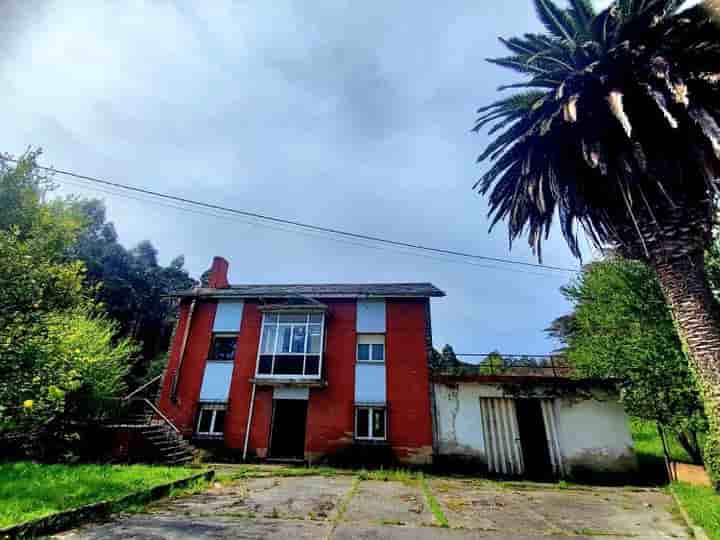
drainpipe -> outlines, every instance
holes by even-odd
[[[256,383],[253,383],[252,388],[249,410],[248,420],[246,428],[244,444],[243,451],[243,461],[245,461],[247,456],[248,447],[250,430],[254,411],[254,406],[256,390]]]
[[[197,298],[193,298],[189,309],[186,327],[184,330],[178,364],[175,375],[173,378],[170,397],[173,403],[177,403],[177,391],[178,389],[181,371],[185,355],[186,348],[192,321],[193,314],[196,306]]]

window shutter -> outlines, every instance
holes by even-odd
[[[200,394],[200,401],[227,401],[228,399],[233,366],[233,362],[207,362]]]
[[[239,332],[242,320],[244,301],[227,301],[219,300],[213,326],[213,332]]]
[[[374,300],[357,300],[357,320],[356,331],[359,333],[386,333],[386,305],[384,299]]]
[[[384,364],[376,364],[356,363],[355,394],[355,403],[373,403],[384,404],[386,401],[386,373]]]

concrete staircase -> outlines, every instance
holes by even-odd
[[[141,396],[147,393],[157,381],[153,380],[121,400],[123,413],[108,423],[106,427],[116,430],[122,430],[139,434],[144,442],[143,460],[170,465],[184,465],[193,461],[197,450],[185,440],[178,429],[154,404],[157,400]]]

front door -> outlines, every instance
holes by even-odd
[[[305,436],[307,415],[307,400],[287,399],[274,399],[273,404],[273,414],[270,447],[270,454],[272,458],[299,459],[304,459]]]
[[[517,417],[526,477],[535,480],[551,480],[554,475],[553,466],[548,445],[548,438],[540,399],[517,399],[516,404]]]

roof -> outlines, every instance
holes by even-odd
[[[181,297],[234,298],[293,298],[300,297],[323,298],[365,298],[406,297],[410,298],[443,297],[445,293],[430,283],[377,283],[373,284],[301,284],[231,285],[227,288],[198,288],[174,292],[170,296]]]

